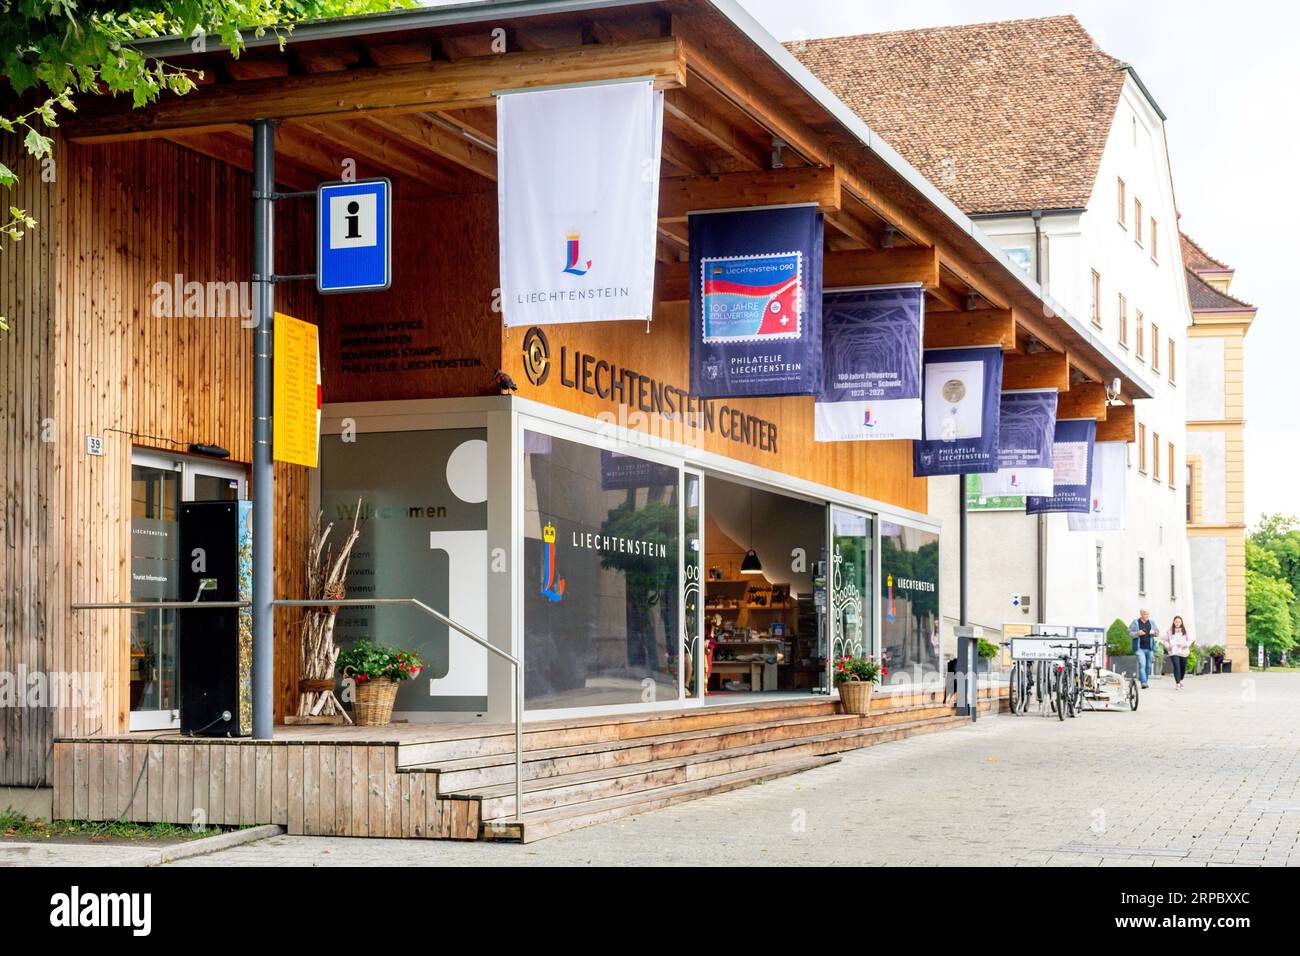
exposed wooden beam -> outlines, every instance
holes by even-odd
[[[251,172],[253,164],[252,142],[248,130],[241,132],[216,132],[173,137],[168,139],[175,144],[239,169]],[[306,168],[289,157],[279,156],[275,166],[275,176],[277,183],[297,190],[313,190],[323,178],[316,170]]]
[[[1104,385],[1096,382],[1084,382],[1074,384],[1070,391],[1061,393],[1058,399],[1057,419],[1070,419],[1093,418],[1100,422],[1107,420],[1107,402]]]
[[[460,176],[433,161],[427,152],[411,146],[406,141],[367,121],[322,123],[318,125],[302,124],[301,129],[321,138],[323,145],[327,142],[341,148],[340,154],[334,158],[368,159],[405,177],[422,182],[434,188],[451,192],[459,192],[465,184]]]
[[[689,211],[804,203],[816,204],[822,211],[832,211],[840,208],[840,181],[835,169],[821,167],[800,167],[794,168],[701,176],[664,178],[660,183],[660,222],[685,222]]]
[[[1054,388],[1064,392],[1070,389],[1069,361],[1065,353],[1042,352],[1029,355],[1014,353],[1004,356],[1002,390],[1041,388]]]
[[[988,309],[949,313],[939,313],[927,317],[924,329],[924,348],[945,348],[998,345],[1005,351],[1013,351],[1015,347],[1015,324],[1012,310]]]
[[[943,284],[941,279],[940,285],[926,291],[932,296],[942,308],[935,308],[931,311],[940,312],[956,312],[965,311],[966,305],[959,294]]]
[[[430,42],[426,40],[371,45],[367,49],[367,56],[377,66],[391,66],[430,62],[432,58],[432,47]]]
[[[497,176],[497,160],[495,154],[467,138],[456,130],[444,125],[445,120],[437,121],[431,120],[420,114],[380,114],[368,117],[368,122],[412,144],[435,153],[440,157],[463,168],[494,181]]]
[[[939,260],[937,252],[932,246],[909,246],[875,251],[840,251],[824,255],[823,286],[826,290],[846,287],[914,283],[919,283],[928,290],[939,285]]]
[[[232,80],[239,82],[287,76],[289,71],[289,61],[281,54],[272,57],[264,56],[255,58],[246,56],[240,59],[228,59],[222,62],[221,68]]]
[[[682,89],[668,91],[664,96],[665,113],[683,124],[698,136],[706,140],[739,161],[748,168],[758,170],[768,168],[770,161],[770,151],[761,144],[744,135],[718,114],[704,105],[698,98]]]
[[[436,62],[214,85],[134,111],[125,98],[115,98],[101,108],[84,110],[65,125],[68,137],[75,141],[113,141],[146,138],[184,129],[198,131],[261,119],[308,121],[341,117],[361,111],[414,112],[492,105],[496,91],[544,85],[651,76],[659,89],[676,89],[685,83],[684,57],[680,44],[672,37],[615,45],[590,44],[575,48],[474,57],[452,62]]]
[[[1112,405],[1108,407],[1105,419],[1097,423],[1096,441],[1115,441],[1132,442],[1136,441],[1136,426],[1135,405]]]

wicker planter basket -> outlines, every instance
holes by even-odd
[[[396,693],[400,682],[389,678],[375,678],[368,680],[354,683],[354,702],[353,707],[355,724],[359,726],[384,726],[391,722]]]
[[[838,688],[842,710],[845,714],[866,715],[869,711],[874,685],[872,681],[862,681],[850,680],[838,684]]]

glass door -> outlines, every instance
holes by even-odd
[[[246,480],[242,466],[188,459],[154,452],[136,451],[132,454],[131,573],[131,601],[168,601],[189,599],[178,592],[179,569],[179,514],[181,501],[236,499],[245,496]],[[131,730],[163,729],[179,725],[179,676],[177,611],[164,609],[139,609],[131,611],[129,659]]]
[[[874,534],[873,519],[864,513],[831,506],[831,547],[829,575],[829,614],[832,676],[835,658],[870,656],[875,653],[873,619]]]
[[[682,502],[683,539],[682,598],[682,675],[681,682],[685,697],[703,700],[707,681],[703,627],[703,506],[704,484],[701,473],[684,469],[682,473],[683,489]]]

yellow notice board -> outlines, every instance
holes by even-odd
[[[319,403],[319,379],[318,328],[314,325],[278,312],[274,316],[273,389],[273,456],[275,460],[312,467],[318,466]]]
[[[1019,623],[1004,624],[1002,628],[1003,637],[1005,642],[1002,646],[1002,663],[1004,667],[1009,667],[1012,662],[1010,656],[1010,640],[1015,637],[1028,637],[1032,631],[1032,625]]]

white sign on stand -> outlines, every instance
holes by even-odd
[[[1062,636],[1039,636],[1013,637],[1011,641],[1011,660],[1058,660],[1066,655],[1076,655],[1078,646],[1074,639]]]

